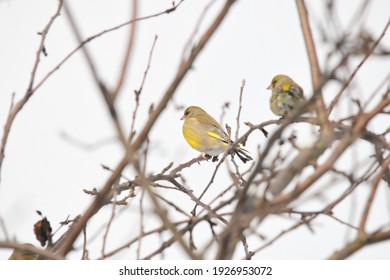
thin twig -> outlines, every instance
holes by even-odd
[[[116,85],[112,91],[111,92],[111,98],[114,102],[119,94],[123,84],[124,84],[125,78],[129,71],[128,69],[129,63],[133,48],[134,44],[135,36],[137,28],[137,21],[134,20],[137,18],[138,10],[138,1],[136,0],[132,0],[133,5],[132,6],[132,14],[131,18],[134,22],[129,30],[127,47],[126,48],[124,56],[123,55],[121,70],[119,76],[118,76]]]
[[[181,0],[170,8],[160,12],[146,16],[135,19],[130,20],[123,23],[110,28],[104,30],[98,33],[87,38],[83,41],[74,49],[67,55],[50,71],[40,80],[32,90],[33,93],[40,88],[46,81],[49,78],[66,62],[85,45],[106,34],[120,29],[128,25],[134,24],[135,22],[142,21],[158,17],[165,14],[168,14],[175,11],[185,0]]]
[[[203,190],[201,194],[197,199],[198,201],[202,201],[201,200],[210,187],[214,181],[216,175],[221,165],[225,159],[228,154],[225,152],[223,155],[223,156],[219,161],[215,168],[213,173],[208,183],[204,189]],[[198,204],[197,202],[191,212],[194,216],[196,215],[196,211]]]
[[[235,141],[237,141],[239,133],[240,123],[240,118],[242,107],[242,100],[243,92],[246,82],[244,78],[242,81],[242,83],[240,88],[239,99],[239,107],[236,119],[236,128],[235,137]]]
[[[327,113],[329,116],[334,107],[337,103],[341,96],[349,85],[362,66],[366,61],[372,54],[384,36],[390,24],[390,19],[389,19],[383,30],[381,34],[377,39],[371,46],[368,51],[363,58],[355,68],[354,70],[349,77],[343,84],[343,85],[335,97],[331,102],[328,108],[327,109]]]
[[[157,216],[158,216],[165,227],[167,229],[172,233],[174,239],[179,243],[181,247],[188,256],[192,259],[201,259],[201,257],[193,252],[188,245],[184,242],[182,234],[180,234],[174,225],[169,219],[166,211],[160,204],[157,198],[157,196],[151,188],[147,179],[142,172],[139,166],[139,163],[135,161],[133,164],[139,176],[141,181],[141,185],[149,196],[152,202]]]
[[[15,118],[23,107],[28,101],[35,91],[33,89],[35,82],[35,78],[38,68],[43,49],[44,49],[46,37],[55,20],[60,16],[60,12],[62,8],[63,4],[63,0],[59,0],[57,8],[55,14],[51,17],[49,21],[41,32],[39,32],[41,38],[36,54],[35,59],[31,73],[29,83],[25,93],[22,99],[18,101],[14,106],[13,101],[14,97],[12,97],[11,107],[12,109],[9,113],[5,124],[0,148],[0,182],[1,180],[1,174],[2,166],[5,155],[5,149],[9,134]]]
[[[270,246],[287,234],[301,226],[306,224],[308,221],[301,220],[295,224],[284,230],[283,230],[275,236],[269,240],[264,244],[258,248],[254,250],[253,251],[252,253],[254,254],[259,252]],[[311,221],[312,217],[308,220]]]
[[[137,259],[140,259],[141,250],[142,240],[145,235],[144,226],[144,216],[143,203],[145,195],[145,190],[146,189],[142,188],[142,192],[141,194],[139,206],[140,220],[140,225],[137,244],[138,244],[136,252]]]
[[[129,241],[113,250],[98,258],[100,260],[105,259],[112,256],[125,249],[128,248],[135,243],[139,241],[140,237],[141,236],[137,236]],[[167,229],[163,226],[160,226],[144,233],[142,237],[142,238],[158,233],[160,233],[166,230]],[[184,221],[175,222],[174,225],[176,227],[182,224],[188,224],[188,220],[182,220]]]
[[[199,31],[201,25],[207,13],[207,12],[216,1],[210,1],[204,8],[197,21],[195,25],[194,29],[188,38],[183,48],[181,57],[180,64],[184,63],[186,59],[192,50],[193,44],[194,46],[194,41],[195,37]]]
[[[173,169],[171,170],[169,174],[172,176],[175,176],[184,169],[187,168],[188,168],[194,164],[194,163],[198,163],[202,161],[205,161],[206,159],[201,153],[199,156],[179,165]]]
[[[365,232],[365,228],[368,218],[369,213],[371,209],[372,204],[380,182],[387,169],[390,164],[390,155],[388,155],[381,165],[381,169],[377,175],[376,176],[372,184],[370,193],[367,199],[365,207],[360,221],[359,228],[359,234],[364,236]]]
[[[119,120],[117,112],[115,108],[115,99],[111,98],[115,95],[113,95],[100,77],[97,71],[97,68],[87,47],[88,46],[83,46],[82,50],[88,66],[93,78],[103,97],[105,101],[116,130],[117,136],[119,140],[126,149],[127,145],[126,143],[123,129]],[[66,14],[73,32],[75,36],[79,43],[83,42],[82,36],[79,28],[73,15],[73,13],[69,7],[69,6],[65,1],[64,6],[64,10]],[[120,85],[122,84],[118,82]],[[123,69],[126,70],[127,68]]]
[[[139,99],[143,89],[151,64],[152,55],[158,38],[156,34],[151,49],[149,53],[149,56],[147,64],[140,87],[138,88],[139,89],[134,91],[135,95],[135,106],[132,117],[132,121],[130,131],[128,138],[128,143],[131,143],[132,139],[133,138],[135,134],[135,129],[134,131],[136,116],[138,111],[139,105]]]
[[[116,214],[116,207],[117,195],[116,186],[114,189],[113,197],[113,201],[112,205],[111,214],[109,220],[107,224],[106,229],[103,235],[103,241],[102,245],[101,254],[103,257],[105,254],[105,250],[108,238],[108,235],[112,224],[115,218]]]

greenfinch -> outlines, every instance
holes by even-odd
[[[275,115],[280,116],[284,118],[291,114],[294,110],[302,105],[306,101],[303,93],[303,89],[293,80],[289,77],[285,75],[276,75],[272,80],[270,84],[267,89],[272,90],[272,95],[270,99],[270,106],[271,110]]]
[[[201,108],[196,106],[190,106],[185,111],[181,119],[184,123],[182,128],[183,136],[192,148],[200,152],[207,158],[213,157],[213,161],[218,160],[218,155],[228,149],[229,145],[229,138],[217,121]],[[251,157],[245,149],[238,145],[234,148],[233,153],[239,157],[241,161],[245,163],[253,158]],[[234,143],[231,140],[230,143]]]

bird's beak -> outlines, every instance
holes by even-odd
[[[181,120],[185,120],[186,118],[186,116],[184,115],[179,119]]]
[[[270,84],[267,88],[267,90],[272,90],[272,84]]]

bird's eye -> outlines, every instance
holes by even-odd
[[[276,77],[272,80],[272,83],[275,87],[276,83],[280,80],[280,77],[278,76]]]
[[[186,117],[189,113],[189,111],[187,109],[184,114]]]

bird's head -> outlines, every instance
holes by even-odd
[[[287,91],[289,89],[283,87],[288,87],[293,83],[294,83],[292,79],[286,75],[276,75],[272,80],[270,85],[267,88],[267,89],[272,90],[279,87],[282,87],[283,91]]]
[[[196,115],[201,113],[205,113],[205,111],[199,107],[195,106],[191,106],[187,108],[186,109],[182,117],[181,116],[181,120],[185,120],[192,117],[196,116]]]

